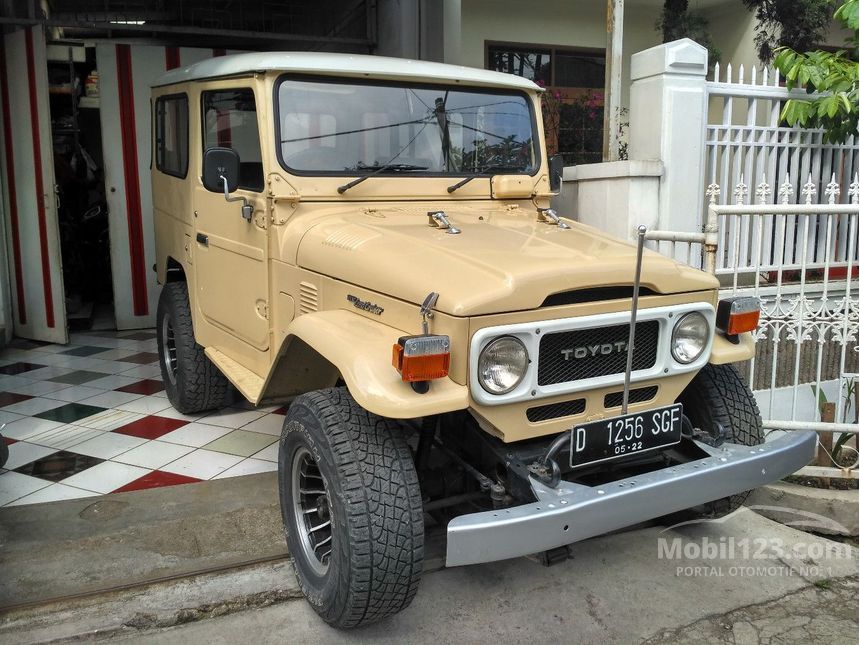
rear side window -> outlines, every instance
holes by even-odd
[[[203,122],[203,151],[213,147],[224,147],[233,149],[238,155],[240,160],[239,188],[259,192],[264,188],[263,172],[256,106],[253,91],[247,88],[203,92],[202,98]]]
[[[178,177],[183,178],[187,175],[188,163],[188,153],[189,113],[187,95],[163,96],[156,100],[155,113],[156,149],[155,154],[157,169],[164,173]]]

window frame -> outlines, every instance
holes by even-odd
[[[562,86],[556,85],[556,54],[602,55],[606,61],[606,53],[604,49],[597,48],[547,44],[504,41],[484,40],[484,69],[490,70],[490,48],[498,48],[524,52],[532,50],[548,51],[551,58],[550,71],[550,82],[546,83],[546,88],[563,89],[568,88],[579,89],[579,86]]]
[[[237,185],[237,190],[242,190],[257,194],[265,192],[265,178],[266,174],[263,150],[263,139],[261,135],[259,112],[257,108],[259,104],[257,94],[252,86],[248,85],[233,86],[202,90],[199,95],[201,158],[201,165],[200,172],[202,178],[202,161],[207,149],[206,142],[206,121],[205,98],[207,95],[221,93],[241,91],[246,91],[250,92],[254,100],[256,119],[256,129],[262,167],[262,187],[259,189],[240,184]]]
[[[287,165],[283,157],[281,142],[281,108],[279,100],[280,88],[283,83],[290,80],[347,84],[401,87],[405,84],[412,87],[431,89],[455,89],[465,91],[476,91],[488,94],[509,95],[514,94],[523,97],[529,112],[535,161],[532,172],[507,172],[503,174],[536,177],[539,173],[543,164],[544,149],[538,136],[536,113],[533,102],[527,92],[514,88],[487,87],[461,84],[457,82],[441,83],[414,82],[407,78],[400,80],[393,80],[312,74],[306,74],[290,72],[280,75],[273,85],[273,91],[275,151],[278,162],[283,169],[290,174],[299,177],[358,177],[364,175],[355,172],[314,170],[310,171],[295,169]],[[418,171],[406,173],[391,171],[383,171],[373,175],[382,177],[408,179],[425,178],[463,178],[468,177],[487,178],[500,173],[488,173],[474,174],[459,172],[438,172]]]
[[[158,96],[155,101],[153,113],[154,119],[154,157],[156,169],[163,174],[181,179],[187,178],[190,164],[190,104],[187,92],[179,92]],[[159,107],[168,101],[178,100],[184,102],[186,124],[184,142],[180,142],[184,147],[185,152],[184,159],[184,167],[181,173],[166,169],[162,164],[161,145],[164,139],[160,135],[160,125],[163,126],[163,117],[160,121]]]

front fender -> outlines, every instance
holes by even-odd
[[[429,392],[422,394],[415,393],[409,384],[404,382],[391,364],[392,346],[404,335],[402,331],[344,310],[332,310],[302,315],[292,321],[265,386],[263,400],[271,400],[333,385],[339,373],[357,404],[370,412],[386,418],[413,418],[466,409],[469,404],[468,388],[447,378],[432,381]]]

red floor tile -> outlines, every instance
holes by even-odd
[[[23,401],[29,400],[34,397],[26,395],[9,392],[0,392],[0,407],[2,407]]]
[[[150,488],[170,486],[198,482],[201,480],[183,475],[170,473],[156,470],[113,491],[114,493],[141,490]]]
[[[116,429],[113,432],[152,440],[160,437],[187,424],[187,421],[155,416],[156,415],[150,415]]]
[[[283,406],[273,411],[273,414],[286,415],[288,411],[289,407],[290,406]]]
[[[162,381],[153,379],[145,379],[129,385],[117,388],[117,391],[136,394],[147,395],[151,395],[161,391],[164,389],[164,385]]]
[[[15,443],[16,443],[17,440],[9,438],[4,436],[3,439],[3,440],[6,444],[7,445],[11,445]]]

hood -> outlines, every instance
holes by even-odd
[[[549,296],[598,287],[630,287],[634,278],[636,246],[611,237],[591,227],[572,222],[569,230],[538,222],[534,208],[503,207],[496,204],[467,205],[447,203],[443,208],[451,223],[462,231],[457,236],[428,225],[427,208],[411,206],[330,212],[309,228],[299,244],[297,260],[300,267],[419,305],[431,290],[440,294],[436,308],[453,316],[472,316],[534,309],[543,305]],[[646,249],[643,258],[641,286],[660,295],[714,289],[719,285],[714,277]],[[602,299],[624,296],[607,294]]]

